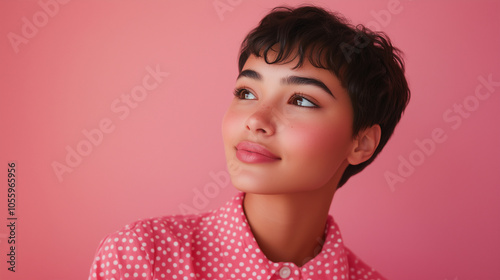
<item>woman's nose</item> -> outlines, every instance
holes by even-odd
[[[270,106],[266,105],[260,105],[248,118],[246,121],[246,128],[253,133],[259,134],[263,134],[269,136],[274,134],[276,126],[275,121],[275,111],[277,110]]]

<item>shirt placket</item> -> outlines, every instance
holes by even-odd
[[[270,280],[299,280],[301,279],[300,274],[300,270],[295,264],[291,263],[274,263],[274,264],[270,271],[271,273],[269,277],[267,278]]]

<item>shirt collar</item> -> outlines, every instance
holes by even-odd
[[[332,216],[329,214],[325,228],[325,240],[318,240],[317,255],[313,258],[304,261],[305,264],[299,267],[291,262],[274,262],[268,259],[260,249],[255,239],[243,210],[243,200],[246,193],[240,192],[223,207],[213,212],[213,219],[218,219],[220,225],[216,228],[219,232],[221,243],[221,249],[227,262],[237,266],[240,258],[247,259],[249,263],[259,266],[263,270],[267,270],[261,272],[268,275],[267,279],[273,279],[283,273],[290,273],[290,277],[296,276],[298,278],[308,279],[310,277],[317,279],[326,278],[331,279],[333,275],[343,274],[347,280],[348,275],[348,262],[346,249],[345,249],[339,229]],[[235,251],[241,253],[241,257],[234,256]],[[230,240],[235,240],[233,244],[228,244]],[[284,270],[283,267],[289,267]]]

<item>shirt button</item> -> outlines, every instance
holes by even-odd
[[[279,272],[280,277],[284,278],[288,278],[290,276],[291,272],[290,268],[286,266],[285,266],[281,268]]]

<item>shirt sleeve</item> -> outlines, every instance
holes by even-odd
[[[151,268],[154,262],[154,256],[152,255],[154,251],[154,245],[149,238],[142,237],[137,235],[135,229],[140,225],[133,225],[125,228],[125,229],[109,235],[101,241],[99,246],[90,271],[89,280],[107,280],[134,279],[149,280],[153,279],[153,272]]]

